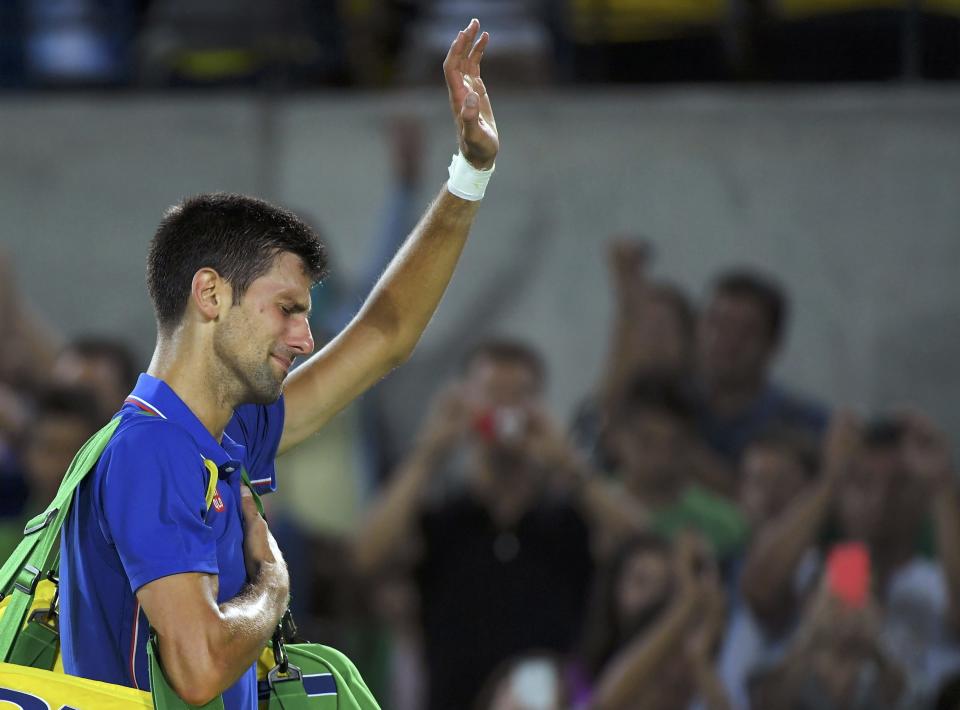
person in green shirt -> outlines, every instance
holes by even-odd
[[[693,529],[710,543],[719,561],[729,560],[742,549],[747,537],[747,523],[734,503],[697,484],[692,477],[691,452],[696,450],[693,410],[681,386],[673,378],[643,377],[629,385],[612,414],[611,437],[618,465],[618,473],[625,490],[649,511],[651,529],[669,539],[686,529]]]

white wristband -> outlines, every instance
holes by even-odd
[[[477,201],[482,200],[489,180],[495,169],[495,165],[486,170],[476,170],[459,152],[454,155],[448,170],[449,176],[447,188],[450,193],[456,196],[469,201]]]

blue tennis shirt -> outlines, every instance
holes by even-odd
[[[241,466],[245,466],[255,488],[263,494],[276,488],[274,461],[283,428],[284,407],[282,398],[270,406],[248,405],[238,407],[219,444],[173,390],[160,380],[143,373],[118,415],[122,419],[96,466],[79,487],[62,531],[60,572],[61,608],[60,624],[63,665],[68,674],[148,690],[148,621],[138,602],[135,591],[155,579],[179,573],[198,572],[219,575],[219,603],[236,596],[247,580],[243,552],[243,526],[240,500]],[[249,710],[257,707],[257,676],[254,665],[223,694],[226,709]],[[219,471],[215,497],[208,510],[206,503],[209,473],[203,459],[213,460]]]

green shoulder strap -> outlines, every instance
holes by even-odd
[[[39,581],[49,576],[55,569],[59,553],[59,533],[69,509],[74,491],[93,468],[120,422],[118,417],[113,419],[87,441],[74,458],[66,472],[56,495],[45,511],[29,520],[24,530],[24,538],[0,569],[0,596],[10,596],[10,601],[0,621],[0,661],[7,661],[22,627]]]

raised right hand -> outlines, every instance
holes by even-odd
[[[472,19],[466,28],[460,32],[453,42],[443,64],[443,70],[448,89],[451,109],[457,129],[458,141],[462,155],[478,170],[486,170],[492,168],[499,149],[499,137],[488,94],[480,75],[480,63],[489,39],[488,32],[481,33],[478,19]]]

